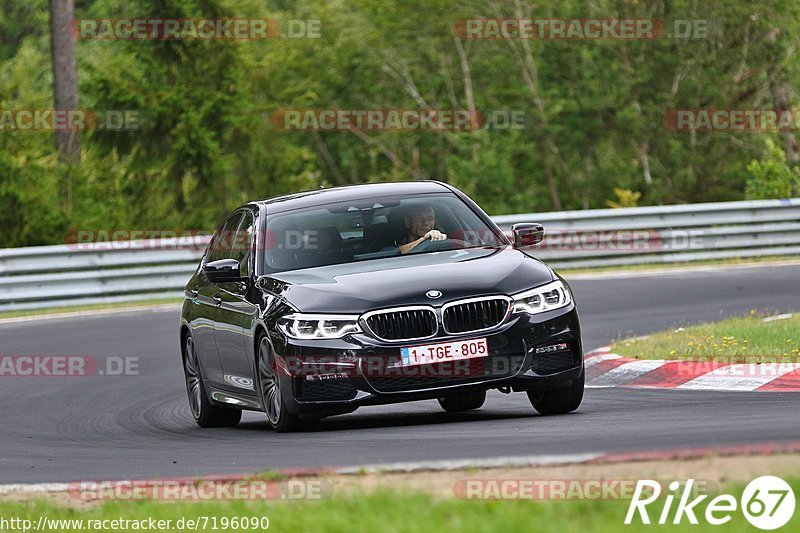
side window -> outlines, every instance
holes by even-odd
[[[250,272],[250,261],[253,239],[253,217],[251,213],[246,211],[243,216],[233,239],[233,243],[232,252],[230,257],[239,261],[241,274],[243,276],[249,276]]]
[[[230,258],[233,242],[242,214],[237,213],[226,220],[222,225],[217,233],[214,237],[208,251],[206,262],[210,262]]]
[[[214,234],[209,244],[204,257],[203,260],[204,263],[210,262],[218,259],[220,244],[224,230],[225,223],[223,222]]]

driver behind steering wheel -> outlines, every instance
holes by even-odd
[[[405,243],[401,245],[396,249],[402,254],[408,253],[421,243],[427,240],[435,241],[439,241],[447,239],[447,235],[434,228],[436,220],[434,207],[428,205],[418,204],[411,208],[406,214],[404,221],[407,232]]]

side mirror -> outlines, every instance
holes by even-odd
[[[203,273],[210,282],[232,282],[243,281],[240,271],[240,266],[238,261],[234,259],[222,259],[206,263],[202,267]]]
[[[511,231],[513,232],[514,247],[517,248],[532,246],[540,244],[543,240],[545,235],[544,227],[540,224],[534,223],[519,223],[512,225]]]

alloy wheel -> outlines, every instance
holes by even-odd
[[[201,412],[201,376],[197,356],[192,337],[187,335],[185,342],[185,353],[184,364],[186,383],[189,400],[190,408],[195,419],[199,419]]]
[[[259,378],[265,410],[270,423],[274,426],[278,424],[281,416],[282,404],[282,400],[279,377],[273,366],[272,360],[270,356],[270,349],[266,337],[263,337],[259,346]]]

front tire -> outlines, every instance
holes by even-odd
[[[241,409],[217,407],[210,402],[204,385],[196,349],[191,334],[187,333],[184,341],[183,358],[184,373],[190,409],[194,419],[198,425],[205,428],[216,427],[228,427],[237,425],[241,419],[242,413]]]
[[[528,391],[527,394],[530,401],[535,410],[543,415],[553,415],[569,413],[577,409],[581,403],[583,397],[585,380],[585,374],[583,371],[580,377],[574,380],[569,387],[561,389],[541,391]]]
[[[258,380],[260,393],[269,424],[276,432],[287,432],[301,429],[302,425],[300,418],[288,412],[278,368],[269,343],[266,336],[262,334],[259,341],[258,358]]]
[[[485,403],[486,393],[485,389],[480,391],[462,392],[450,394],[446,396],[438,398],[439,405],[446,411],[450,413],[467,411],[480,408]]]

